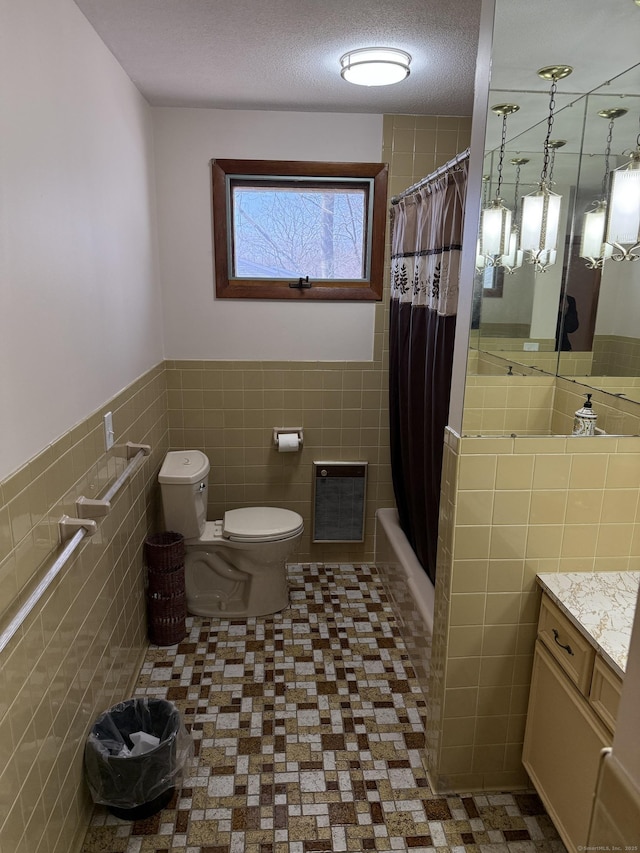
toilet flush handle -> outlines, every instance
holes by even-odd
[[[201,482],[199,488],[199,492],[203,492],[206,488],[206,484],[205,482]]]

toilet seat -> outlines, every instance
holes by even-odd
[[[297,513],[287,509],[272,507],[247,507],[225,511],[222,528],[222,534],[225,539],[238,542],[270,542],[290,538],[301,532],[303,528],[303,518]]]

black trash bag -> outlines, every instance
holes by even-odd
[[[179,710],[169,701],[151,698],[136,698],[119,703],[103,713],[95,722],[85,744],[85,774],[93,801],[107,806],[118,817],[136,820],[152,815],[165,806],[172,797],[176,781],[193,753],[193,743],[183,724]],[[159,738],[159,745],[139,755],[131,755],[134,744],[130,736],[138,731]]]

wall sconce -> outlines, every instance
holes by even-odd
[[[599,110],[598,115],[609,120],[605,152],[605,166],[600,199],[595,201],[593,209],[585,213],[583,221],[582,234],[580,248],[580,256],[589,262],[585,265],[590,269],[601,269],[605,260],[613,255],[613,247],[605,241],[605,231],[607,216],[607,203],[606,198],[609,179],[609,163],[614,123],[616,119],[626,114],[628,110],[621,108]]]
[[[401,49],[372,47],[358,49],[345,53],[340,59],[341,75],[345,80],[356,85],[373,86],[380,86],[394,84],[400,82],[408,77],[410,72],[411,55]]]
[[[498,167],[498,179],[495,198],[482,211],[481,216],[479,242],[479,253],[484,256],[487,266],[500,266],[502,256],[508,254],[511,232],[512,212],[504,206],[500,194],[502,183],[502,174],[506,136],[507,117],[519,110],[519,106],[515,104],[500,104],[490,108],[495,115],[502,117],[502,133]]]
[[[623,166],[612,171],[608,205],[608,216],[606,232],[606,240],[614,249],[610,259],[615,261],[638,260],[640,255],[635,252],[640,246],[640,132],[636,140],[636,150],[632,152],[630,161]]]
[[[521,249],[529,252],[529,262],[535,265],[536,271],[544,271],[555,262],[557,245],[561,203],[562,197],[550,190],[551,180],[549,175],[550,151],[555,151],[549,140],[554,118],[555,97],[558,81],[568,76],[573,70],[569,65],[544,67],[536,73],[543,79],[551,80],[549,108],[549,115],[547,121],[547,131],[543,148],[543,163],[538,190],[525,196],[523,200],[521,232]]]

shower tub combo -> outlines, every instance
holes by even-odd
[[[396,508],[385,508],[376,511],[375,562],[390,600],[420,685],[426,693],[427,688],[433,626],[435,595],[434,586],[418,560],[400,525]]]

